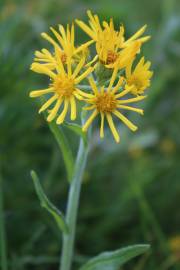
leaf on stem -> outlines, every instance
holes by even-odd
[[[118,270],[120,267],[121,266],[133,258],[137,256],[142,254],[147,251],[150,247],[149,245],[132,245],[134,246],[129,246],[115,251],[107,252],[102,253],[95,257],[91,259],[85,264],[79,269],[81,270]]]
[[[63,125],[74,132],[75,133],[79,136],[82,137],[83,140],[85,145],[87,145],[87,138],[86,133],[82,131],[82,127],[79,125],[74,123],[64,122],[64,123]]]
[[[41,206],[45,208],[54,218],[58,226],[64,233],[68,233],[68,226],[65,221],[64,215],[50,202],[43,190],[38,177],[35,171],[31,171],[31,177],[32,177],[36,192],[41,204]]]
[[[48,122],[48,125],[57,142],[59,147],[62,154],[63,159],[65,164],[67,175],[69,183],[71,182],[74,169],[74,159],[72,151],[68,141],[62,129],[62,127],[58,126],[55,121],[50,121],[52,122]],[[41,98],[40,100],[42,105],[46,100],[45,98]],[[46,111],[43,112],[45,118],[46,120],[48,115]]]

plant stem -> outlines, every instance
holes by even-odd
[[[92,90],[91,86],[87,85],[78,85],[78,88],[82,90],[92,91]],[[104,90],[107,90],[107,87],[105,87]],[[97,83],[97,82],[96,81],[96,83]]]
[[[82,180],[83,175],[86,164],[88,151],[87,147],[85,146],[82,138],[81,137],[80,141],[77,157],[74,170],[74,175],[71,183],[70,186],[68,198],[67,210],[66,217],[66,221],[69,227],[69,234],[63,234],[63,242],[61,259],[60,270],[70,270],[72,262],[74,244],[75,236],[76,225],[77,213],[78,210],[80,193]]]
[[[0,263],[1,261],[0,265],[2,270],[8,270],[7,261],[6,245],[5,228],[4,220],[3,205],[3,189],[2,180],[3,182],[1,175],[0,176]]]

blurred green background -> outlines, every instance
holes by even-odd
[[[30,169],[35,169],[39,175],[43,186],[50,199],[63,210],[65,210],[68,186],[62,157],[57,145],[42,116],[37,114],[38,103],[28,97],[29,91],[43,86],[45,82],[42,77],[32,73],[29,68],[33,58],[33,51],[45,47],[50,48],[49,44],[39,36],[42,31],[48,32],[49,26],[70,22],[75,18],[86,18],[86,9],[91,9],[99,14],[101,18],[113,17],[116,24],[123,23],[126,28],[126,35],[130,35],[147,22],[148,26],[147,34],[152,35],[152,39],[144,46],[143,51],[147,58],[151,60],[154,73],[151,87],[148,91],[148,98],[144,104],[145,112],[144,117],[134,116],[134,122],[139,125],[139,130],[135,135],[126,128],[121,126],[121,132],[122,144],[116,145],[109,133],[104,142],[99,142],[97,133],[93,133],[92,146],[82,188],[80,211],[78,219],[74,270],[89,257],[106,250],[112,250],[127,245],[138,243],[150,243],[152,247],[150,252],[139,259],[128,264],[122,269],[145,270],[155,270],[180,269],[180,153],[180,132],[179,127],[180,119],[180,4],[179,0],[90,0],[42,0],[6,1],[0,0],[0,161],[0,169],[3,186],[9,269],[16,270],[52,270],[57,269],[61,242],[61,237],[55,224],[46,211],[40,207],[29,173]],[[86,36],[78,28],[76,32],[78,42],[88,40]],[[76,144],[75,135],[65,129],[66,133],[75,150]]]

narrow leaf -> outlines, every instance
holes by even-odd
[[[49,127],[53,134],[55,138],[56,139],[62,153],[62,154],[66,168],[67,173],[68,177],[68,181],[71,182],[72,178],[72,176],[74,168],[74,160],[72,152],[66,137],[65,136],[63,132],[61,127],[57,127],[59,126],[53,121],[49,123],[48,122]]]
[[[36,192],[40,201],[42,207],[44,207],[54,218],[58,226],[63,232],[68,233],[68,227],[66,223],[63,215],[49,200],[43,190],[38,177],[35,171],[31,171],[31,177],[32,177]]]
[[[58,126],[55,121],[50,121],[52,122],[48,122],[48,125],[57,142],[59,147],[62,154],[63,159],[65,164],[67,174],[69,183],[71,182],[74,168],[74,159],[72,151],[67,139],[63,132],[62,127]],[[41,105],[47,100],[43,97],[41,97],[40,101]],[[46,111],[43,112],[45,118],[46,120],[48,115]]]
[[[87,145],[87,138],[86,133],[82,131],[82,127],[79,125],[74,123],[64,122],[64,123],[63,125],[74,132],[75,133],[79,136],[82,137],[83,140],[85,145]]]
[[[81,270],[118,270],[120,267],[121,266],[133,258],[137,256],[142,254],[148,250],[150,246],[148,245],[132,245],[134,246],[129,246],[115,251],[107,252],[102,253],[95,257],[91,259],[84,265],[79,269]]]

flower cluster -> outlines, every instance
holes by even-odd
[[[126,41],[124,27],[120,25],[119,30],[116,30],[112,18],[109,23],[105,21],[101,23],[97,15],[94,15],[88,10],[89,23],[87,24],[80,20],[76,20],[76,24],[90,37],[89,41],[79,46],[75,44],[75,30],[74,25],[67,25],[66,29],[60,24],[58,30],[50,28],[54,38],[45,33],[40,34],[53,46],[51,52],[46,49],[35,52],[35,57],[31,67],[34,72],[46,75],[50,78],[49,84],[47,88],[30,92],[30,97],[38,97],[43,96],[47,99],[38,112],[48,111],[47,121],[55,120],[57,124],[63,123],[70,110],[70,120],[75,120],[77,116],[77,102],[81,102],[85,105],[83,109],[92,112],[82,128],[85,133],[88,128],[96,117],[100,117],[100,137],[104,138],[104,123],[106,119],[116,142],[120,142],[120,137],[113,120],[114,115],[134,132],[137,128],[122,112],[125,110],[133,111],[143,115],[143,110],[129,105],[142,100],[146,97],[144,94],[145,89],[150,86],[150,80],[153,73],[149,70],[151,63],[142,57],[139,61],[135,60],[140,53],[142,44],[149,40],[149,36],[142,36],[147,26],[144,26]],[[91,45],[95,45],[95,55],[91,58],[90,51]],[[101,69],[100,75],[96,76]]]

